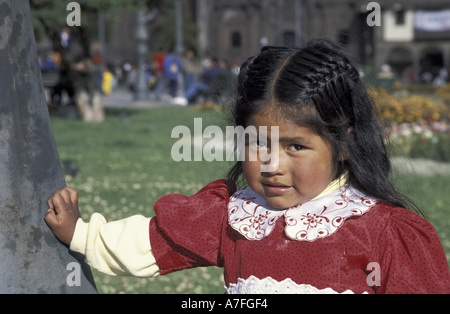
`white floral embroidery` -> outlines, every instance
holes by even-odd
[[[270,277],[259,279],[255,276],[251,276],[246,280],[239,278],[236,284],[230,284],[226,289],[226,294],[339,294],[331,288],[319,289],[313,286],[305,284],[297,284],[289,278],[286,279],[280,282]],[[353,294],[352,290],[347,290],[341,294]]]
[[[377,201],[367,197],[357,190],[347,187],[343,187],[338,190],[320,198],[292,208],[284,210],[277,210],[270,207],[264,199],[249,188],[237,192],[231,197],[228,205],[229,219],[229,224],[236,230],[249,240],[260,240],[267,236],[272,232],[276,222],[280,217],[284,216],[286,224],[285,232],[288,237],[294,240],[311,242],[328,236],[334,234],[344,223],[347,218],[354,216],[360,216],[370,210]]]
[[[229,219],[230,225],[248,239],[253,240],[260,240],[267,236],[271,233],[278,218],[284,215],[284,211],[280,211],[265,209],[270,206],[259,205],[261,204],[265,204],[265,200],[249,188],[248,189],[239,191],[232,196],[228,205]]]

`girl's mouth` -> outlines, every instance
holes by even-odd
[[[279,195],[283,195],[289,193],[293,188],[292,186],[288,186],[275,183],[262,183],[263,189],[265,190],[266,194]]]

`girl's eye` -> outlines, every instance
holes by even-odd
[[[304,149],[305,149],[305,147],[301,145],[297,144],[293,144],[289,146],[289,150],[294,151],[300,151]]]

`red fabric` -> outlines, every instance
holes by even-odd
[[[235,191],[233,182],[221,180],[213,182],[193,196],[185,196],[173,194],[162,197],[155,205],[156,218],[152,219],[150,227],[150,238],[153,251],[162,275],[175,271],[193,267],[214,266],[224,267],[224,272],[226,284],[236,283],[238,278],[246,279],[252,275],[262,279],[270,276],[279,281],[290,278],[298,284],[308,284],[320,289],[331,288],[338,292],[350,290],[356,293],[450,293],[450,275],[445,254],[434,227],[418,215],[408,210],[400,208],[393,208],[382,203],[378,203],[367,213],[360,217],[349,218],[338,232],[328,237],[311,242],[302,242],[288,239],[284,234],[285,223],[283,218],[278,220],[272,233],[261,241],[249,241],[228,225],[227,205],[229,198]],[[375,273],[367,269],[368,264],[374,262],[380,264],[380,274],[372,278],[380,280],[380,286],[368,286],[367,277]]]
[[[162,53],[158,53],[156,54],[155,54],[153,59],[156,65],[156,67],[155,72],[159,74],[162,73],[163,73],[163,65],[165,57],[166,56]]]

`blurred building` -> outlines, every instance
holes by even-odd
[[[367,17],[372,11],[367,8],[370,0],[184,0],[184,17],[196,24],[198,33],[197,37],[201,53],[224,59],[231,63],[255,54],[265,45],[287,45],[302,44],[317,36],[326,36],[342,44],[355,58],[361,65],[379,67],[388,63],[399,76],[412,78],[426,71],[437,72],[441,68],[450,68],[450,0],[382,0],[376,1],[381,7],[381,26],[368,26]],[[114,41],[110,43],[110,52],[114,54],[128,55],[136,50],[131,33],[134,27],[133,14],[124,13],[112,30]],[[149,27],[151,49],[155,49],[151,41],[160,30],[157,21]],[[127,57],[132,61],[134,56]]]
[[[358,60],[365,64],[373,60],[374,29],[366,26],[367,10],[358,3],[363,1],[333,0],[334,1],[319,0],[197,0],[197,21],[201,25],[199,37],[202,48],[206,50],[214,50],[218,57],[229,58],[237,58],[255,54],[263,45],[289,45],[302,44],[315,37],[325,36],[340,42],[345,45],[347,49],[353,53]]]
[[[442,69],[450,70],[450,1],[422,0],[415,0],[393,1],[379,1],[383,9],[382,27],[376,32],[375,43],[376,48],[374,61],[376,65],[389,64],[397,75],[406,80],[418,80],[426,74],[436,77]]]

